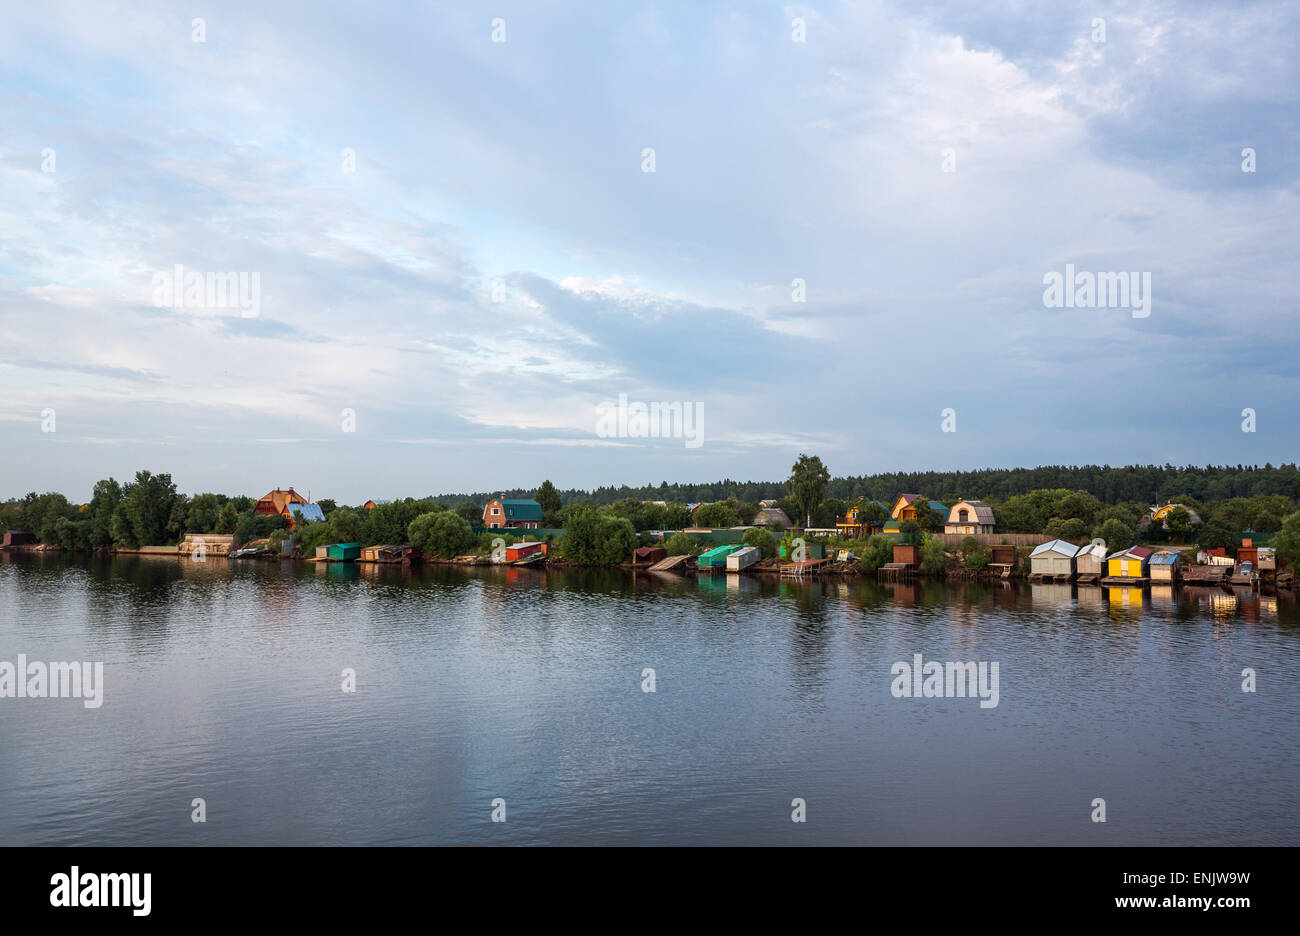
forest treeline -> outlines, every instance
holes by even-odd
[[[1150,504],[1191,500],[1202,503],[1272,494],[1300,500],[1300,470],[1295,463],[1276,466],[1213,466],[1135,465],[1120,467],[1090,465],[960,471],[900,472],[830,478],[824,496],[841,500],[874,499],[889,503],[901,493],[922,493],[933,499],[951,503],[963,497],[997,502],[1045,488],[1087,492],[1108,506],[1131,501]],[[789,493],[784,482],[737,481],[725,479],[711,483],[603,486],[593,490],[561,489],[562,501],[590,500],[601,506],[628,498],[684,503],[707,503],[730,499],[745,502],[783,498]],[[451,507],[467,500],[483,503],[500,493],[507,497],[530,497],[533,489],[520,488],[503,491],[435,495],[434,500]]]

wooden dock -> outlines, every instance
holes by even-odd
[[[686,571],[685,565],[688,559],[693,558],[688,555],[682,554],[683,555],[669,556],[649,567],[648,571],[655,572],[673,571],[682,572]]]
[[[891,580],[898,580],[914,577],[917,573],[917,566],[910,563],[898,562],[885,563],[878,570],[877,577]]]
[[[1106,576],[1101,579],[1100,585],[1110,587],[1144,587],[1150,583],[1149,577]]]
[[[815,573],[823,567],[829,564],[832,560],[821,558],[789,563],[780,566],[780,575],[801,576]]]
[[[1184,584],[1191,585],[1216,586],[1225,584],[1232,570],[1232,566],[1224,565],[1190,565],[1182,568],[1182,580]]]

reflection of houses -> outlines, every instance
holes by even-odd
[[[517,528],[532,529],[539,528],[543,518],[542,509],[539,503],[532,499],[505,499],[497,498],[489,502],[484,508],[483,525],[490,529],[500,528],[509,529]]]
[[[888,506],[876,500],[863,503],[859,503],[849,508],[843,517],[837,518],[836,527],[840,535],[850,539],[858,539],[881,532],[883,523],[869,519],[865,516],[867,505],[877,505],[881,511],[889,511]]]
[[[944,533],[967,535],[990,534],[994,532],[995,520],[993,511],[989,506],[978,500],[961,500],[949,510]]]
[[[253,515],[283,515],[286,506],[290,504],[308,504],[308,499],[302,496],[291,487],[286,490],[277,488],[260,498],[253,510]]]

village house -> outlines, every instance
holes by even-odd
[[[1202,526],[1202,521],[1197,511],[1185,505],[1166,502],[1165,506],[1154,506],[1149,508],[1143,527],[1157,520],[1164,521],[1171,512],[1180,508],[1188,512],[1189,521],[1192,526]]]
[[[919,494],[901,494],[890,511],[891,519],[900,522],[917,519],[917,510],[928,505],[929,509],[946,517],[948,513],[947,506],[938,501],[924,499]]]
[[[944,532],[948,534],[974,535],[979,534],[993,534],[995,525],[994,513],[990,507],[978,500],[961,500],[949,510]]]
[[[780,527],[787,529],[792,526],[792,522],[784,510],[776,507],[765,507],[758,510],[753,520],[753,525],[758,526]]]
[[[302,496],[291,487],[286,490],[277,488],[260,498],[253,510],[253,515],[274,515],[283,514],[285,508],[289,503],[304,504],[308,503],[308,499]]]
[[[843,517],[837,518],[836,523],[837,533],[849,539],[858,539],[881,532],[883,524],[878,521],[871,521],[865,515],[867,506],[871,504],[878,505],[885,513],[889,510],[888,506],[878,501],[869,501],[856,504],[848,509]]]
[[[483,514],[483,526],[489,529],[534,529],[539,528],[543,519],[542,507],[535,499],[512,499],[494,498],[485,506]]]

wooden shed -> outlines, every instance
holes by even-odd
[[[1104,542],[1095,542],[1079,549],[1074,558],[1076,579],[1081,582],[1096,582],[1106,573],[1106,558],[1107,554]]]
[[[719,546],[697,556],[697,568],[708,569],[725,569],[727,557],[741,548],[737,543]]]
[[[1161,551],[1151,556],[1148,563],[1149,575],[1153,582],[1172,583],[1177,581],[1183,564],[1181,553],[1173,551]]]
[[[1014,545],[1003,545],[994,545],[990,547],[991,552],[990,565],[1014,565],[1016,561],[1016,550]]]
[[[7,547],[16,546],[34,545],[38,543],[38,538],[35,534],[28,531],[12,530],[5,530],[3,540],[3,545]]]
[[[533,541],[514,543],[506,547],[506,562],[514,562],[535,555],[544,555],[546,551],[544,543]]]
[[[1110,578],[1142,579],[1147,577],[1148,573],[1151,551],[1144,547],[1134,546],[1127,549],[1118,551],[1107,557],[1107,573]]]
[[[738,572],[759,561],[762,557],[762,551],[756,546],[747,546],[739,549],[727,556],[726,561],[726,571],[731,572]]]
[[[641,565],[652,565],[666,558],[667,554],[665,549],[661,547],[640,547],[634,550],[634,564]]]
[[[1055,580],[1067,581],[1073,576],[1075,569],[1075,558],[1080,548],[1059,538],[1041,544],[1033,549],[1030,555],[1031,576]]]
[[[921,558],[921,551],[920,546],[910,545],[893,545],[893,564],[904,565],[910,567],[915,567],[919,566]]]
[[[361,550],[360,544],[355,542],[330,544],[326,547],[328,560],[335,561],[353,562],[360,558]]]

